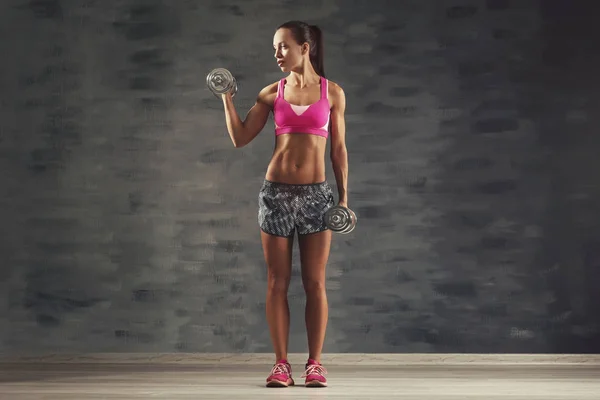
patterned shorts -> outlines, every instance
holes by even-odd
[[[293,236],[296,229],[300,235],[320,232],[328,229],[324,221],[324,213],[334,205],[334,200],[332,190],[327,182],[308,184],[292,184],[273,182],[265,180],[259,192],[258,201],[259,206],[258,215],[258,222],[261,229],[266,233],[278,236],[289,237]]]

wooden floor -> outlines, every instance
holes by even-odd
[[[293,365],[293,373],[298,385],[294,387],[273,389],[264,387],[265,379],[270,369],[269,365],[159,365],[89,364],[0,364],[0,400],[41,399],[79,400],[92,399],[237,399],[241,400],[293,398],[304,399],[401,399],[405,400],[454,399],[513,399],[571,399],[575,400],[600,399],[600,365],[538,366],[332,366],[328,368],[329,388],[306,388],[302,386],[301,365]]]

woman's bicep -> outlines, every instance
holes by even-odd
[[[345,115],[346,103],[345,94],[341,87],[338,87],[335,93],[335,97],[333,106],[331,110],[331,156],[334,157],[337,155],[346,151],[346,132]]]
[[[266,100],[266,96],[263,89],[257,97],[255,103],[247,114],[243,123],[244,129],[244,145],[252,141],[262,130],[265,126],[271,111],[271,107]]]

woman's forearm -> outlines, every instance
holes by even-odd
[[[337,185],[339,198],[339,203],[348,204],[348,157],[346,149],[334,152],[331,157],[332,162],[332,166],[334,173]]]
[[[226,122],[228,132],[233,143],[235,147],[239,147],[242,145],[241,140],[243,137],[243,132],[244,126],[243,122],[239,116],[233,102],[232,96],[229,93],[222,96],[223,100]]]

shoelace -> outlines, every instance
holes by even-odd
[[[323,376],[327,374],[327,370],[321,365],[315,364],[311,364],[313,365],[308,366],[306,370],[301,377],[302,378],[312,374],[315,374]]]
[[[280,363],[275,365],[274,366],[271,371],[271,375],[279,374],[283,374],[290,375],[290,373],[286,364]]]

